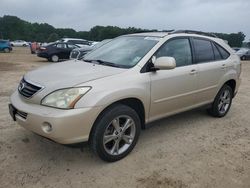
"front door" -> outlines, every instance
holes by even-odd
[[[167,56],[174,57],[176,61],[176,68],[171,70],[159,70],[150,74],[151,78],[151,98],[150,117],[150,121],[156,119],[163,117],[167,115],[188,109],[194,104],[195,94],[197,87],[197,65],[193,63],[190,42],[188,38],[174,38],[167,42],[156,52],[155,57],[158,58],[163,56]]]

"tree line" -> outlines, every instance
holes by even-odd
[[[104,39],[110,39],[121,35],[133,33],[147,32],[156,31],[155,29],[151,30],[132,27],[125,28],[121,28],[116,26],[96,26],[92,28],[88,31],[76,31],[70,28],[56,28],[46,23],[31,23],[14,16],[4,15],[6,16],[0,17],[0,38],[4,39],[15,40],[19,39],[28,41],[33,42],[33,41],[42,42],[52,42],[64,37],[80,38],[88,40],[96,41],[100,41]],[[237,33],[233,33],[229,34],[225,33],[213,33],[218,36],[218,37],[228,41],[229,45],[233,47],[241,47],[245,38],[244,32],[239,32]]]

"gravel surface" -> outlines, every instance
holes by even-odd
[[[142,131],[139,141],[133,152],[124,159],[115,163],[107,163],[102,161],[90,151],[87,144],[81,144],[73,146],[64,146],[40,137],[22,128],[16,123],[12,121],[8,113],[9,96],[15,89],[23,74],[28,71],[50,63],[31,54],[28,48],[14,48],[13,52],[9,54],[0,53],[0,153],[0,188],[23,187],[27,188],[34,187],[56,187],[60,188],[67,187],[140,187],[153,188],[157,187],[168,188],[182,188],[191,187],[204,188],[209,187],[216,188],[250,188],[250,77],[250,61],[243,62],[242,83],[238,94],[234,100],[231,110],[226,117],[218,119],[208,116],[204,109],[198,109],[173,116],[150,124],[146,130]]]

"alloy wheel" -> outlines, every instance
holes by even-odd
[[[126,115],[121,115],[123,116],[119,116],[112,120],[105,130],[103,138],[103,145],[106,152],[111,155],[119,155],[127,151],[131,144],[132,144],[135,137],[136,132],[136,128],[134,120],[130,117]]]

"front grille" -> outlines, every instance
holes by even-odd
[[[28,118],[27,117],[27,113],[17,110],[16,113],[16,114],[24,119]]]
[[[79,54],[79,51],[75,50],[73,50],[70,55],[70,59],[77,59]]]
[[[22,79],[18,87],[18,90],[21,95],[27,98],[30,98],[41,89],[42,89],[42,87],[37,85],[35,85],[31,83],[26,81],[27,80]]]

